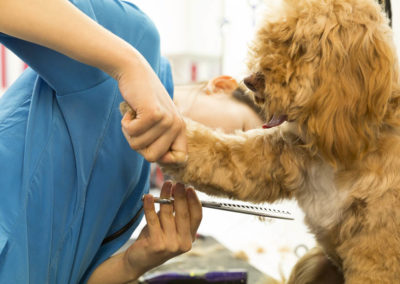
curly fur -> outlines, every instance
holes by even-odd
[[[253,89],[255,101],[264,109],[268,117],[285,116],[288,122],[270,130],[260,129],[228,135],[212,130],[192,121],[187,121],[188,159],[183,165],[162,165],[165,172],[181,182],[188,183],[209,194],[256,202],[272,202],[282,199],[296,199],[305,213],[305,222],[314,234],[321,249],[317,253],[313,251],[296,265],[289,283],[329,283],[319,280],[328,262],[328,270],[337,275],[333,283],[352,283],[396,283],[400,281],[400,91],[397,59],[388,22],[379,5],[372,0],[285,0],[281,16],[272,20],[267,17],[261,26],[251,48],[249,67],[257,76],[249,77],[247,84]]]

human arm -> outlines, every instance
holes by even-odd
[[[81,62],[101,69],[117,80],[122,96],[137,113],[136,119],[123,124],[127,134],[136,141],[140,141],[140,148],[135,149],[150,161],[158,160],[163,157],[163,161],[178,161],[185,156],[186,146],[185,137],[183,133],[184,124],[179,114],[161,83],[148,63],[138,50],[124,40],[102,27],[69,2],[65,0],[50,0],[34,1],[24,0],[18,1],[0,0],[0,32],[49,48]],[[50,60],[47,65],[53,64]],[[72,86],[75,82],[69,82]]]
[[[173,195],[175,201],[173,205],[165,204],[160,206],[160,211],[158,216],[154,209],[154,201],[152,196],[146,195],[144,201],[144,210],[147,224],[140,234],[138,238],[125,252],[115,255],[104,262],[94,271],[87,284],[103,283],[102,284],[126,283],[135,280],[147,271],[165,262],[165,261],[189,250],[193,242],[202,217],[202,209],[201,204],[192,188],[185,189],[182,184],[173,185],[167,181],[163,186],[161,192],[161,198],[168,198]]]
[[[129,64],[140,64],[142,59],[137,51],[125,41],[102,27],[83,13],[71,3],[65,0],[47,0],[37,1],[23,0],[19,1],[5,0],[0,0],[0,31],[9,35],[50,48],[86,64],[91,65],[103,70],[114,78],[118,78],[123,69],[125,64],[130,60]]]

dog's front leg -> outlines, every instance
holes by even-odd
[[[278,199],[289,198],[293,195],[295,190],[303,186],[304,182],[304,169],[306,161],[304,151],[294,143],[296,139],[290,134],[283,134],[279,131],[255,130],[228,135],[218,131],[214,131],[193,121],[187,120],[188,156],[186,163],[178,165],[161,165],[164,172],[176,180],[184,183],[193,185],[195,188],[208,194],[255,202],[274,201]]]

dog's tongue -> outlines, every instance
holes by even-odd
[[[263,125],[263,128],[266,129],[272,128],[280,125],[287,120],[287,116],[285,115],[273,115],[272,119],[267,123]]]

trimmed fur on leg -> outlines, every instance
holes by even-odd
[[[272,202],[280,199],[291,198],[296,190],[304,183],[304,174],[301,170],[306,162],[300,148],[294,146],[293,135],[289,132],[285,134],[275,131],[255,130],[244,132],[237,132],[233,136],[212,130],[198,123],[187,120],[188,156],[186,163],[177,165],[161,165],[163,172],[181,182],[193,185],[196,189],[211,195],[223,196],[235,199],[257,202]],[[298,156],[302,156],[301,160]]]

